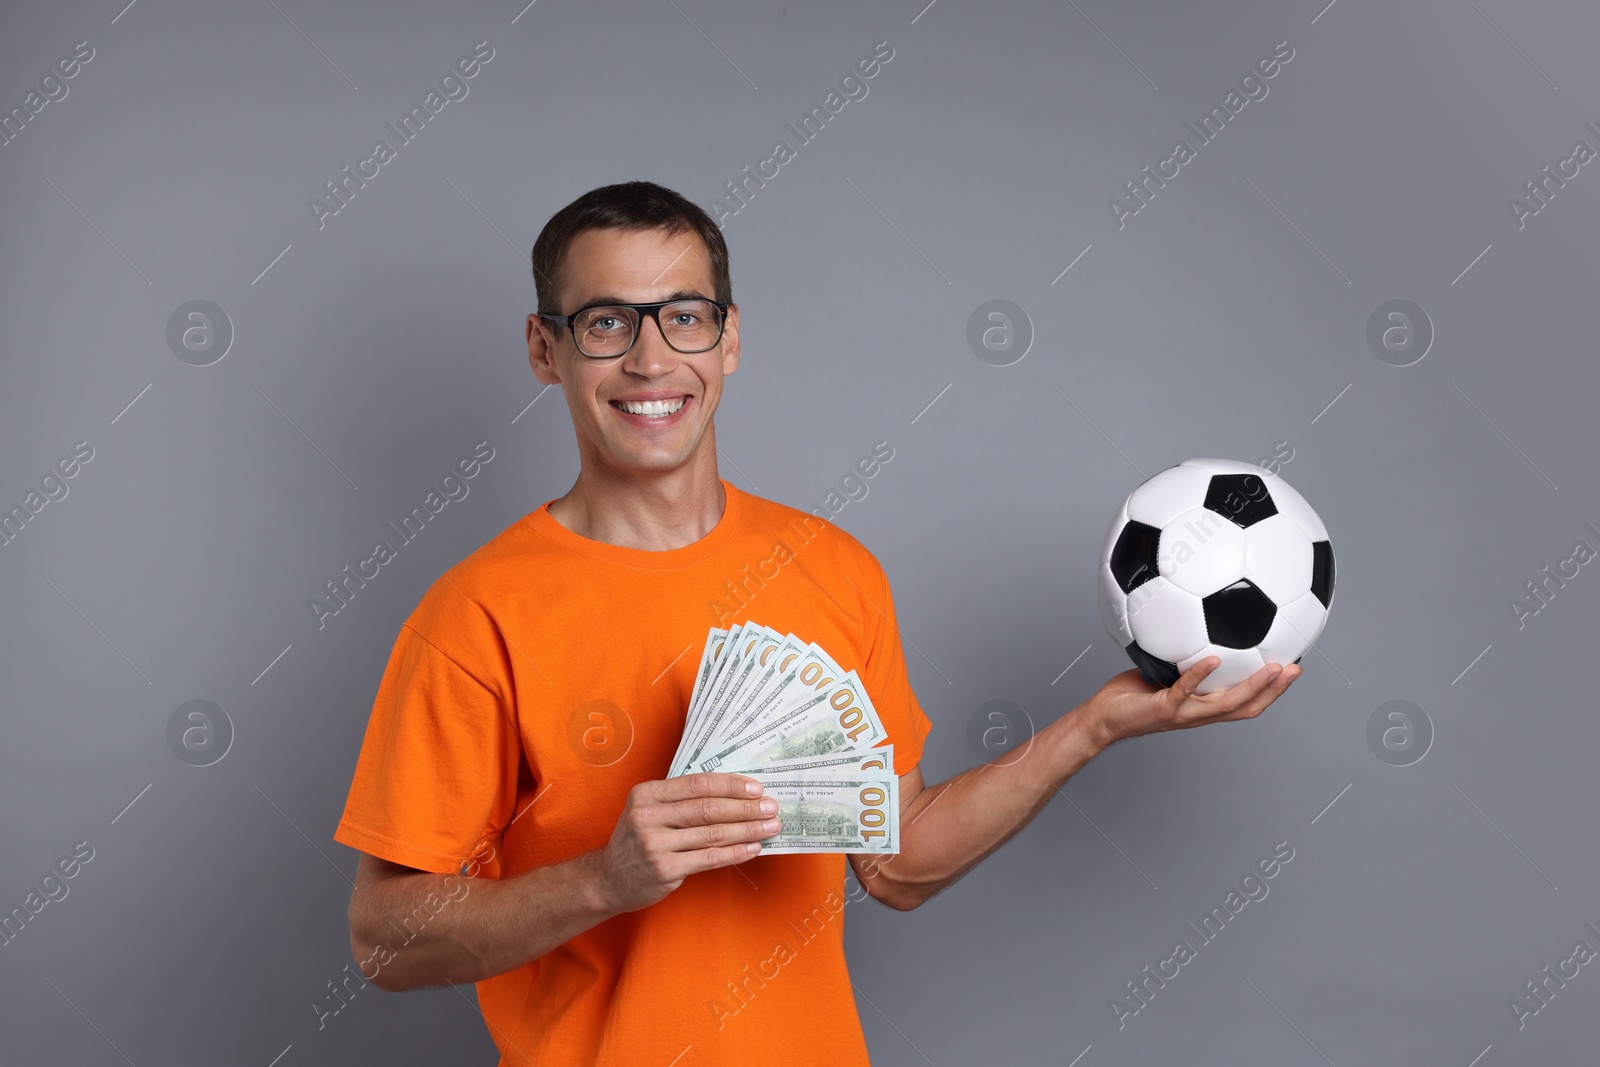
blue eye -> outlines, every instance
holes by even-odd
[[[628,320],[622,316],[607,312],[590,313],[579,321],[580,328],[586,332],[595,332],[604,333],[625,331],[631,328]]]

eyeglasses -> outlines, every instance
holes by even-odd
[[[652,317],[667,344],[679,353],[690,354],[706,351],[716,346],[722,338],[729,304],[702,298],[691,298],[652,303],[599,305],[583,308],[567,316],[539,313],[539,317],[557,326],[569,328],[580,354],[593,359],[607,359],[625,355],[636,342],[643,316]]]

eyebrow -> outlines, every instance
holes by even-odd
[[[601,304],[625,304],[634,302],[615,295],[603,294],[582,301],[580,307],[589,307]],[[697,289],[681,289],[675,291],[663,299],[667,301],[671,301],[691,298],[712,299]],[[650,301],[645,303],[654,303],[658,301]]]

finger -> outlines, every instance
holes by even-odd
[[[715,797],[756,797],[762,793],[761,783],[752,778],[736,774],[713,772],[700,772],[667,779],[654,783],[654,799],[661,802],[672,802],[696,798]]]
[[[657,809],[657,816],[653,821],[668,828],[689,828],[767,818],[777,814],[777,801],[770,797],[739,799],[720,797],[701,797],[660,805]]]
[[[1242,708],[1274,684],[1281,675],[1282,669],[1276,663],[1265,665],[1250,676],[1218,694],[1217,712],[1230,714]]]
[[[1194,664],[1177,679],[1169,688],[1167,698],[1174,709],[1184,704],[1194,697],[1195,691],[1201,681],[1220,665],[1220,657],[1210,656]]]
[[[681,854],[687,862],[686,867],[688,873],[695,873],[744,863],[760,854],[762,850],[759,842],[753,841],[702,849],[698,851]]]
[[[1291,665],[1283,668],[1279,675],[1253,698],[1248,701],[1238,709],[1224,717],[1228,719],[1253,717],[1259,714],[1285,692],[1289,686],[1304,670],[1297,665]]]
[[[1207,722],[1233,721],[1257,716],[1283,693],[1292,682],[1303,671],[1297,665],[1281,669],[1279,673],[1236,707],[1225,705],[1226,710],[1207,719]],[[1257,677],[1253,676],[1233,688],[1239,688],[1257,681]],[[1270,670],[1275,664],[1269,664],[1263,671]]]
[[[662,831],[658,841],[671,852],[690,853],[761,841],[781,831],[781,820],[775,817],[736,822],[726,822]]]

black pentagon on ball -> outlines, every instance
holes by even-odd
[[[1248,579],[1242,579],[1202,599],[1208,637],[1213,643],[1225,647],[1242,649],[1255,647],[1266,637],[1278,609],[1271,599]]]
[[[1125,650],[1138,669],[1143,679],[1149,684],[1160,687],[1169,687],[1177,680],[1181,673],[1176,664],[1156,657],[1142,649],[1136,642],[1131,642]]]
[[[1112,550],[1109,565],[1121,589],[1130,594],[1135,588],[1157,576],[1157,550],[1160,532],[1157,528],[1135,521],[1129,521],[1122,530]]]
[[[1326,609],[1330,606],[1334,583],[1334,560],[1330,540],[1313,542],[1313,571],[1311,585],[1311,591]]]
[[[1243,529],[1278,513],[1264,479],[1257,474],[1216,474],[1209,481],[1204,507],[1226,517]]]

